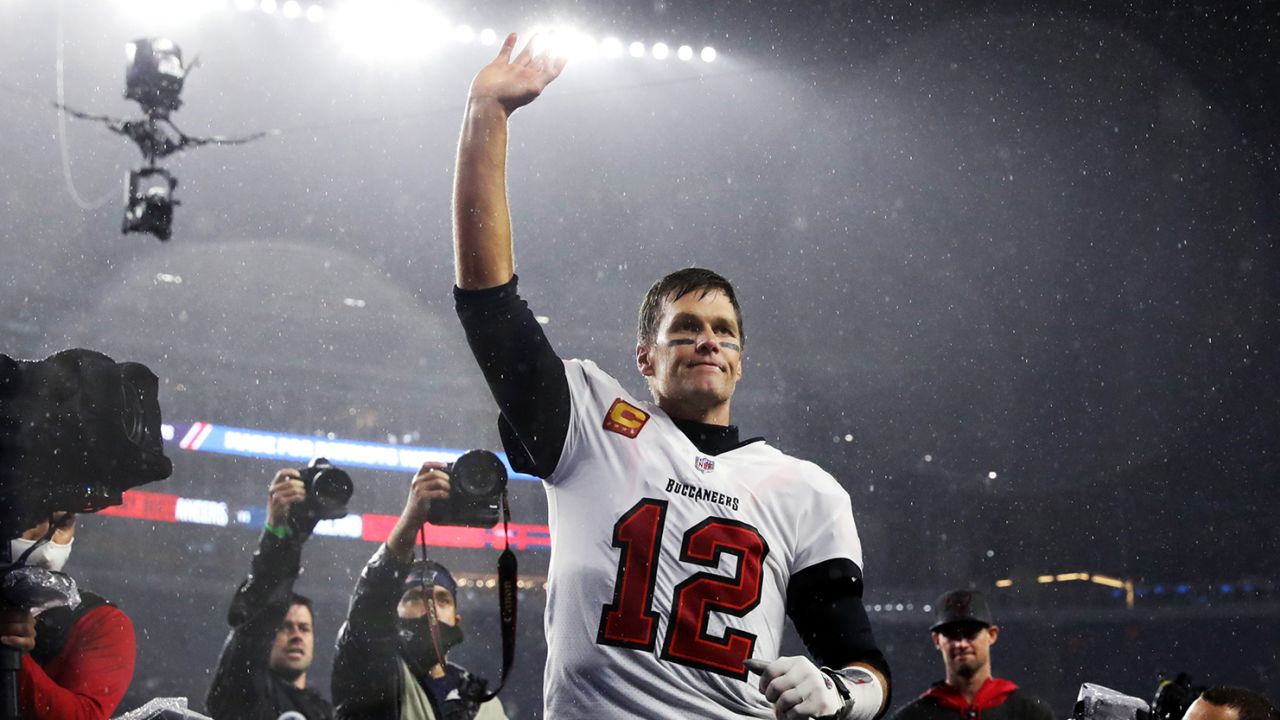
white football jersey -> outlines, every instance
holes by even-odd
[[[545,628],[548,649],[544,689],[546,718],[774,718],[773,710],[741,663],[748,656],[772,661],[778,655],[784,626],[786,590],[792,574],[828,559],[847,558],[862,568],[862,554],[849,496],[831,476],[812,463],[793,458],[759,440],[718,455],[704,455],[656,404],[634,398],[613,378],[588,361],[565,361],[573,413],[558,468],[545,480],[552,542]]]

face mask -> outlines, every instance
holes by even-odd
[[[434,666],[443,662],[436,652],[436,644],[432,640],[429,617],[424,616],[419,618],[398,620],[399,638],[399,645],[402,657],[415,674],[424,675]],[[440,653],[445,654],[464,640],[460,627],[437,622],[437,629]]]
[[[66,545],[55,543],[51,540],[42,544],[29,555],[26,560],[26,565],[41,567],[57,572],[61,571],[69,557],[74,539]],[[16,538],[10,541],[11,558],[14,563],[38,541]]]

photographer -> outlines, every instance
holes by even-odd
[[[449,477],[442,463],[425,462],[413,480],[403,512],[384,545],[375,552],[357,582],[346,621],[339,633],[333,680],[333,692],[339,718],[370,718],[409,720],[505,720],[505,714],[497,698],[481,703],[478,699],[486,683],[446,659],[448,650],[462,641],[461,619],[456,610],[456,584],[446,569],[434,562],[413,561],[415,537],[427,518],[432,501],[449,497]]]
[[[99,596],[82,590],[80,603],[75,609],[61,607],[45,610],[35,619],[27,609],[0,608],[0,644],[23,652],[19,681],[21,717],[38,720],[108,719],[122,699],[132,679],[136,655],[134,628],[128,616]],[[26,553],[25,564],[59,572],[69,557],[75,533],[75,514],[59,512],[10,541],[11,556],[16,563]]]
[[[308,498],[299,470],[285,468],[277,472],[269,488],[268,516],[258,549],[253,556],[250,575],[238,588],[227,617],[232,629],[225,642],[207,699],[208,712],[218,720],[274,720],[291,711],[308,720],[327,720],[333,717],[332,705],[317,692],[307,687],[307,672],[313,660],[314,626],[310,600],[291,592],[300,570],[301,549],[312,528],[290,522],[290,513]]]

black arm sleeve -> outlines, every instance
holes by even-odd
[[[401,589],[411,566],[388,553],[384,545],[379,547],[362,572],[352,597],[346,621],[339,632],[331,684],[337,718],[388,718],[396,716],[401,693],[400,682],[398,633],[396,606],[402,594]]]
[[[559,460],[569,428],[570,398],[564,365],[552,348],[534,315],[517,291],[517,277],[506,284],[483,290],[454,289],[456,309],[470,346],[501,412],[500,429],[505,449],[515,469],[544,477],[552,472]]]
[[[253,558],[249,577],[239,586],[228,614],[228,622],[232,628],[224,644],[207,698],[207,707],[211,716],[219,720],[251,717],[271,704],[269,657],[277,630],[288,611],[293,585],[299,573],[302,543],[293,534],[283,538],[264,532]]]
[[[838,669],[854,663],[864,663],[876,669],[884,676],[887,694],[891,689],[890,668],[874,637],[862,600],[863,586],[861,569],[849,559],[831,559],[801,570],[790,578],[787,591],[787,612],[811,655],[823,666]],[[889,708],[889,697],[882,707]]]

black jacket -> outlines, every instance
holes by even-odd
[[[228,614],[228,621],[232,628],[223,647],[206,702],[208,711],[215,720],[275,720],[288,711],[300,712],[307,720],[331,720],[333,713],[332,705],[318,693],[310,689],[301,690],[269,670],[269,658],[277,631],[288,611],[293,585],[299,572],[302,543],[292,534],[282,539],[265,531],[253,557],[250,576],[239,586]]]
[[[398,720],[405,689],[402,685],[397,605],[403,593],[404,581],[412,566],[392,556],[383,544],[378,549],[362,571],[353,594],[347,618],[339,632],[332,684],[337,718],[376,718],[380,720]],[[422,686],[431,702],[436,718],[474,717],[477,709],[468,703],[449,701],[444,708],[428,683]],[[459,666],[448,663],[447,676],[459,685],[477,684],[482,688],[484,683]]]

